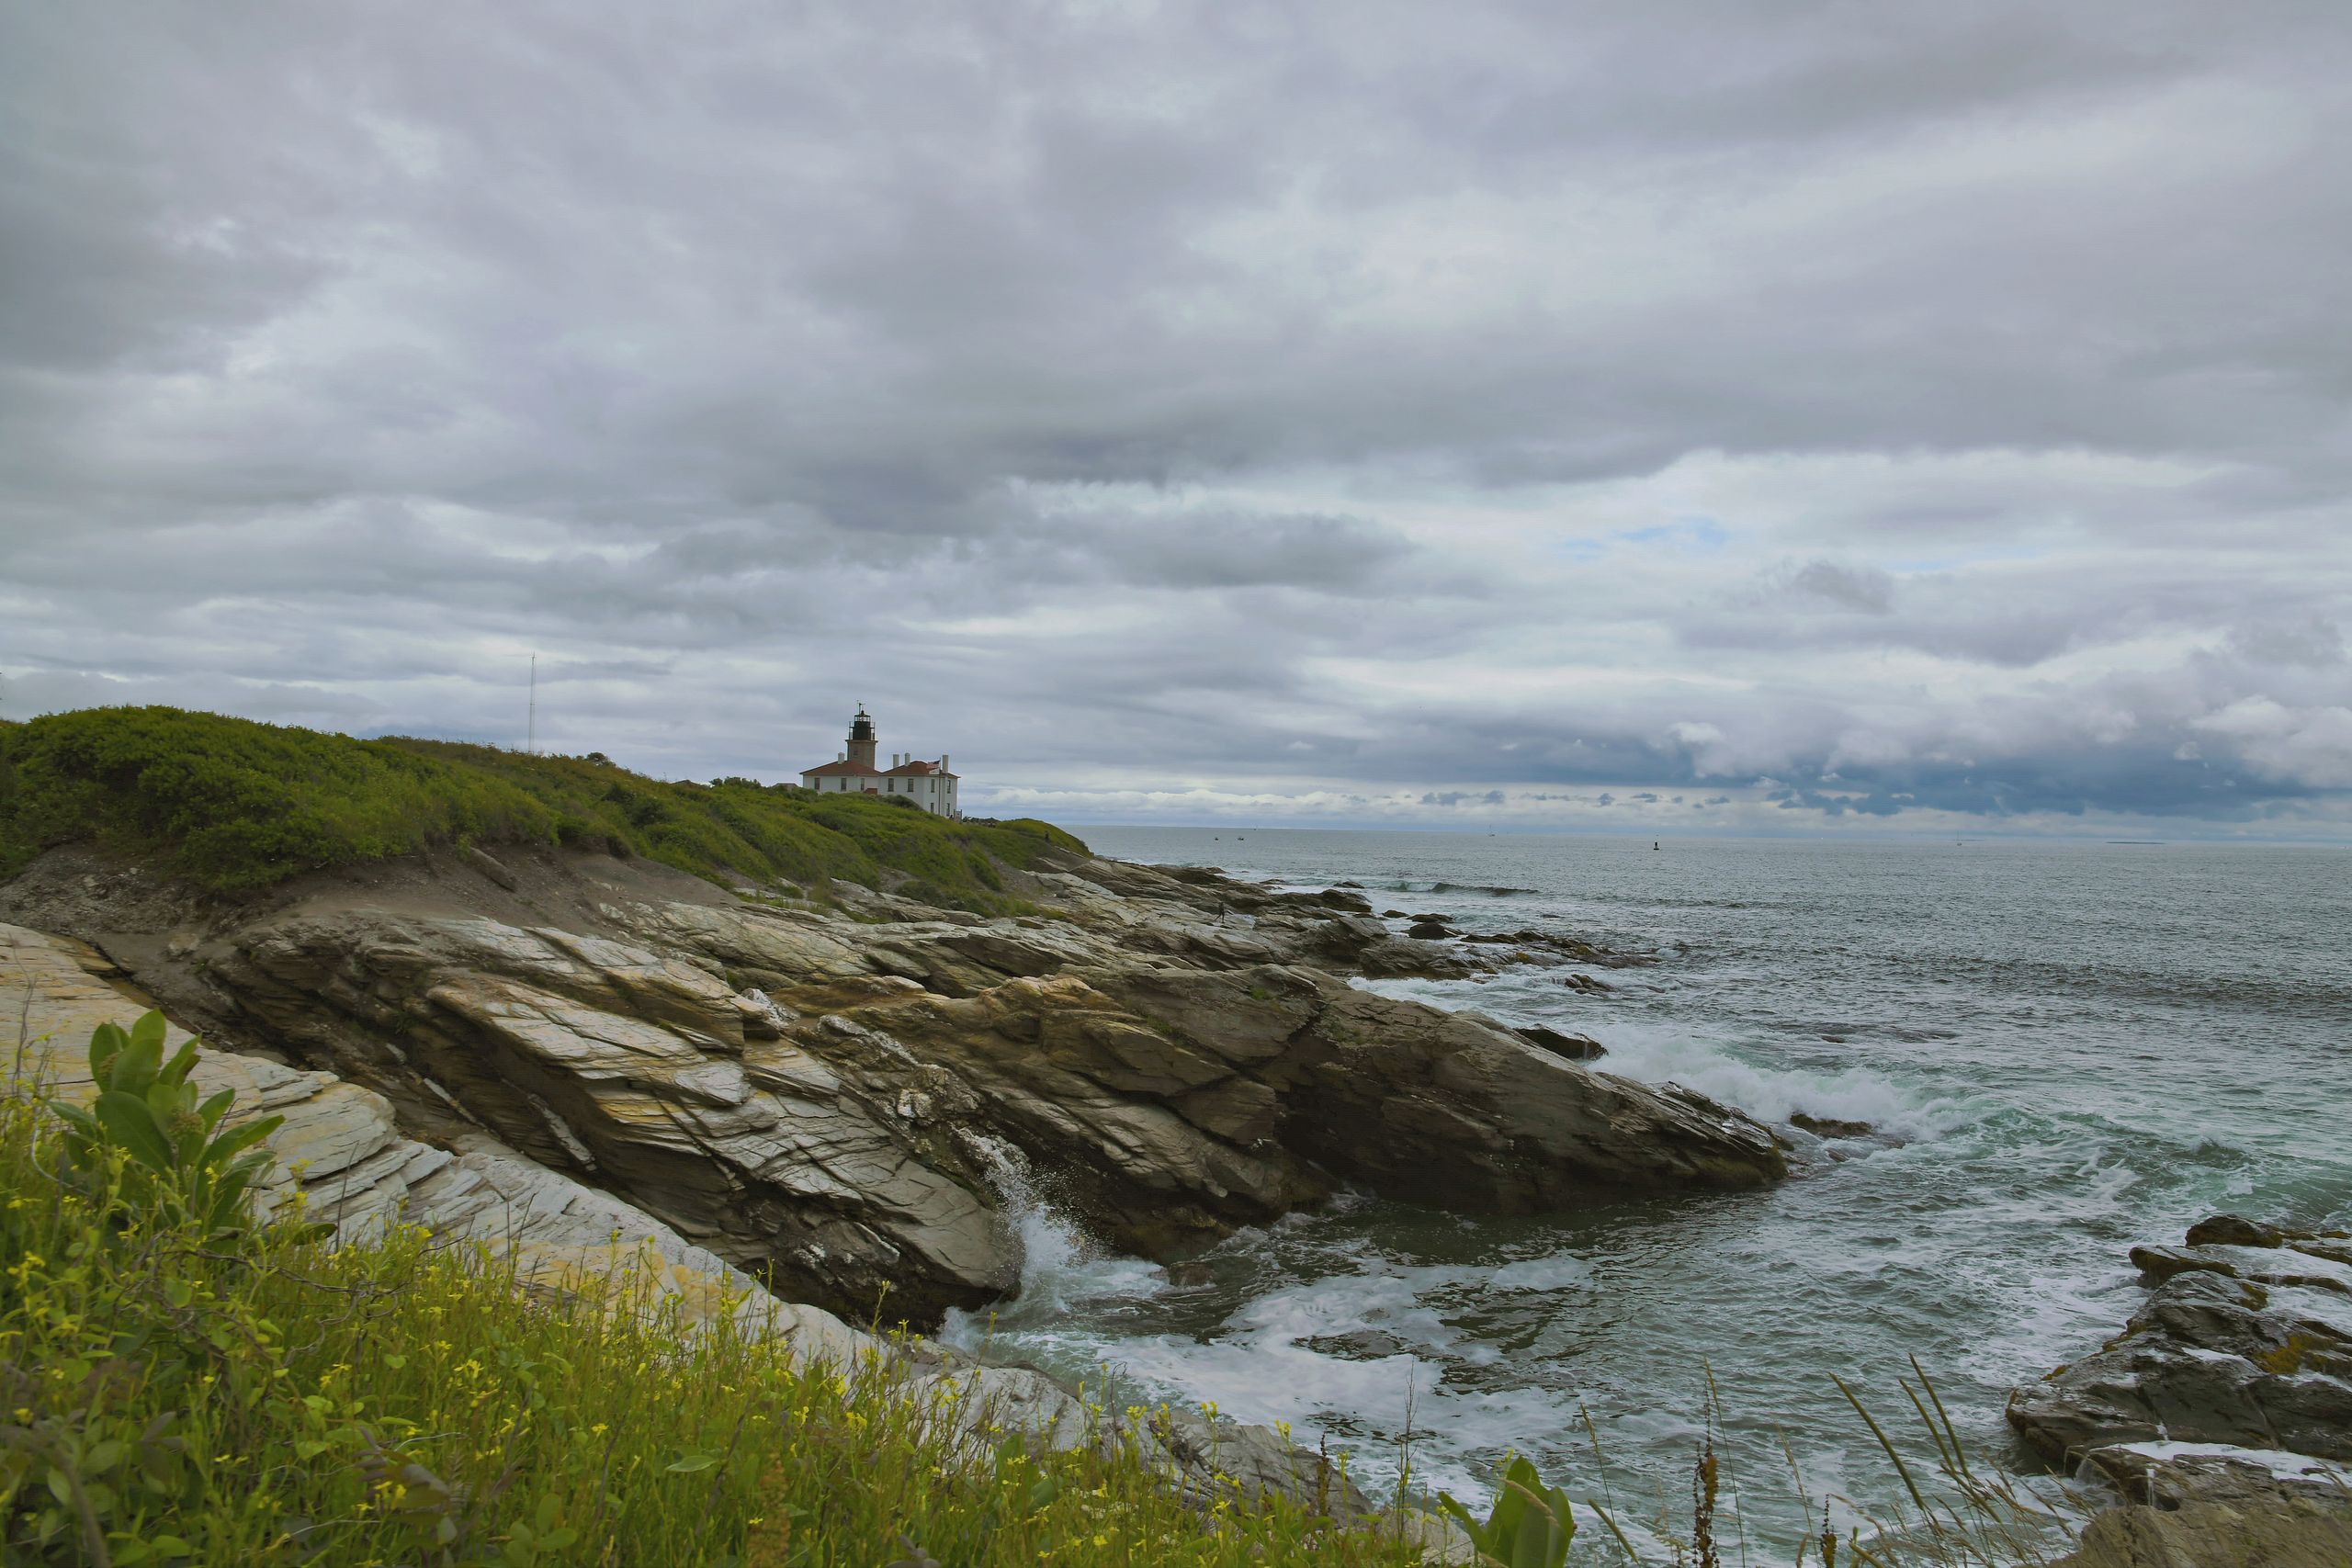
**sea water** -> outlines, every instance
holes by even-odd
[[[1019,1297],[952,1324],[952,1337],[1104,1386],[1113,1401],[1180,1400],[1348,1449],[1355,1474],[1376,1491],[1408,1460],[1417,1485],[1476,1497],[1506,1450],[1635,1517],[1689,1495],[1692,1462],[1712,1422],[1726,1466],[1729,1522],[1775,1562],[1828,1497],[1834,1521],[1891,1506],[1901,1483],[1832,1379],[1844,1378],[1907,1445],[1926,1446],[1899,1383],[1918,1361],[1977,1457],[2033,1469],[2000,1419],[2007,1389],[2100,1346],[2143,1299],[2124,1251],[2221,1210],[2306,1226],[2352,1226],[2352,852],[2297,847],[1668,840],[1244,829],[1093,829],[1098,852],[1312,887],[1358,882],[1377,908],[1445,913],[1469,932],[1542,928],[1656,957],[1643,968],[1586,969],[1611,989],[1582,995],[1555,968],[1516,966],[1477,981],[1358,982],[1385,993],[1594,1035],[1609,1048],[1602,1071],[1687,1085],[1776,1123],[1797,1112],[1871,1122],[1873,1139],[1799,1143],[1792,1179],[1757,1193],[1672,1196],[1535,1217],[1471,1218],[1350,1194],[1163,1269],[1098,1247],[1024,1186],[1014,1191],[1029,1257]]]

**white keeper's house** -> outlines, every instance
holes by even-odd
[[[911,753],[892,755],[889,768],[876,768],[876,735],[874,723],[861,704],[851,723],[844,750],[832,761],[801,772],[802,786],[825,793],[856,793],[890,797],[905,797],[937,816],[957,818],[957,775],[950,771],[945,753],[935,761],[916,760]]]

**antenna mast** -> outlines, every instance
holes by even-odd
[[[536,755],[536,653],[530,658],[530,671],[528,710],[526,736],[526,753]]]

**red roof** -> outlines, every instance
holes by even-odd
[[[940,771],[935,763],[926,761],[913,761],[887,770],[887,776],[915,776],[934,774]]]
[[[817,767],[802,771],[802,776],[854,776],[878,777],[883,775],[878,771],[866,764],[845,761],[835,761]]]

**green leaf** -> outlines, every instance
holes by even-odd
[[[718,1462],[718,1455],[710,1453],[690,1453],[665,1467],[667,1473],[692,1473],[708,1469]]]
[[[102,1089],[110,1086],[111,1063],[129,1045],[129,1038],[123,1030],[110,1022],[98,1024],[93,1032],[88,1054],[93,1078]]]
[[[123,1445],[119,1439],[103,1439],[90,1447],[82,1459],[82,1468],[89,1474],[103,1474],[114,1467],[122,1458]]]
[[[104,1134],[98,1123],[85,1109],[56,1100],[51,1100],[47,1102],[48,1109],[79,1135],[93,1142],[104,1142]]]
[[[96,1120],[105,1129],[110,1140],[157,1173],[169,1174],[175,1168],[174,1152],[143,1100],[122,1089],[109,1089],[98,1097],[92,1108]]]
[[[404,1354],[386,1354],[382,1359],[386,1366],[396,1371],[404,1369],[408,1361]]]
[[[293,1444],[298,1459],[307,1461],[326,1450],[331,1445],[327,1442],[316,1439],[299,1439]]]
[[[143,1039],[134,1037],[130,1043],[112,1063],[108,1088],[142,1100],[147,1089],[154,1081],[161,1064],[161,1038]]]
[[[129,1032],[129,1041],[133,1047],[151,1045],[159,1053],[167,1033],[167,1022],[159,1010],[150,1010],[135,1021]]]
[[[198,1109],[208,1133],[216,1130],[221,1118],[233,1102],[235,1096],[234,1089],[223,1089],[207,1099]]]
[[[284,1124],[283,1115],[274,1115],[244,1123],[215,1138],[204,1148],[198,1162],[200,1167],[214,1167],[266,1138]]]
[[[182,1043],[180,1049],[159,1073],[159,1080],[176,1086],[184,1084],[199,1054],[198,1042],[192,1037]]]

